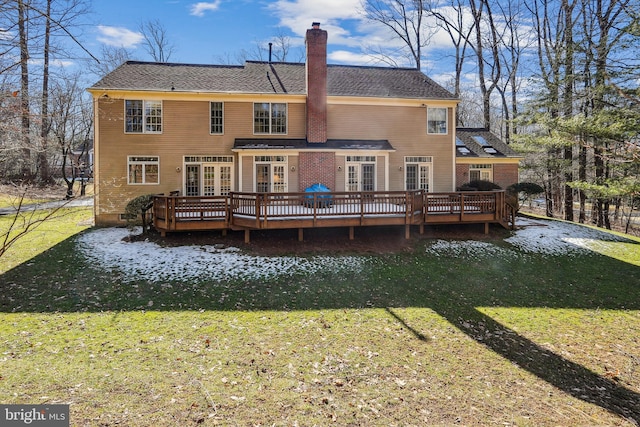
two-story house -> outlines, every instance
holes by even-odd
[[[126,62],[87,90],[93,95],[95,110],[95,218],[98,225],[116,224],[122,221],[126,202],[141,194],[178,192],[182,195],[204,196],[223,195],[233,191],[254,192],[298,192],[318,182],[335,191],[425,190],[443,192],[454,191],[456,186],[456,134],[454,114],[458,99],[417,69],[327,65],[327,33],[315,22],[306,35],[307,63],[246,62],[243,66]],[[512,182],[517,181],[517,158],[515,173]]]

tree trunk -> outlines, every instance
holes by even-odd
[[[22,162],[20,170],[23,180],[32,180],[31,165],[30,115],[29,90],[29,57],[26,7],[23,0],[18,0],[18,24],[20,52],[21,80],[21,109],[22,155]]]
[[[45,34],[43,54],[44,58],[43,63],[42,98],[41,107],[41,148],[38,154],[38,167],[41,184],[47,184],[51,182],[48,159],[48,152],[49,120],[49,59],[50,55],[51,9],[51,0],[47,0],[45,23]]]
[[[574,221],[573,208],[573,190],[569,184],[569,183],[573,181],[573,151],[571,146],[566,146],[563,151],[565,163],[563,168],[565,169],[564,176],[565,181],[564,188],[564,219],[568,221]]]
[[[581,136],[581,143],[579,155],[578,178],[581,182],[586,182],[587,155],[587,148],[584,141],[584,136]],[[585,224],[586,218],[586,194],[583,190],[579,190],[579,195],[580,206],[579,215],[579,223]]]

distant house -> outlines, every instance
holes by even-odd
[[[67,157],[64,174],[67,178],[84,179],[89,179],[93,177],[93,159],[94,155],[93,142],[92,140],[87,140],[71,151]]]
[[[477,161],[467,164],[456,143],[455,111],[458,101],[452,94],[416,69],[327,65],[327,33],[316,22],[306,35],[307,63],[256,62],[250,61],[241,66],[127,62],[87,89],[93,96],[95,108],[95,215],[97,224],[116,224],[122,221],[126,202],[140,194],[177,192],[185,196],[206,196],[225,195],[231,192],[298,192],[318,182],[335,191],[374,191],[423,189],[430,192],[449,192],[484,168],[477,165],[491,165],[493,177],[499,178],[501,185],[517,179],[517,160],[509,164],[510,177],[503,176],[502,163],[506,151],[502,145],[497,148],[498,153],[480,152],[469,142],[467,147]]]

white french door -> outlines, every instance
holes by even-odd
[[[347,160],[346,164],[347,168],[347,174],[346,191],[352,192],[365,191],[375,191],[375,156],[347,156]]]
[[[287,191],[286,162],[286,158],[283,156],[255,156],[255,192],[264,192],[281,193]]]
[[[413,157],[405,157],[405,187],[407,191],[418,190],[422,190],[429,191],[431,179],[432,163],[432,157],[428,156],[415,156]]]
[[[232,180],[233,174],[232,156],[220,156],[208,157],[192,156],[185,159],[186,160],[184,169],[185,173],[185,195],[190,196],[211,196],[228,195],[232,190],[233,184]],[[195,163],[186,162],[195,160],[200,160],[203,162]],[[206,160],[219,160],[216,162],[206,162]]]

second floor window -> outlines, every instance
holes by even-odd
[[[287,134],[287,103],[254,103],[254,134]]]
[[[224,121],[223,102],[210,102],[210,134],[224,134]]]
[[[427,132],[430,134],[447,134],[447,108],[427,108]]]
[[[125,102],[125,132],[130,133],[162,133],[162,101],[127,100]]]

